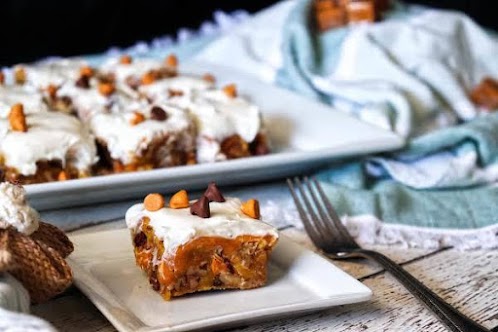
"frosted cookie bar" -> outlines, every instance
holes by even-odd
[[[44,111],[25,113],[23,104],[13,104],[7,117],[0,117],[0,163],[5,174],[6,179],[23,183],[36,183],[84,177],[91,175],[91,168],[98,160],[94,138],[82,123],[72,116],[57,112]]]
[[[229,159],[265,154],[269,152],[268,142],[264,131],[259,107],[253,104],[246,99],[237,95],[236,86],[232,84],[220,89],[191,89],[190,93],[179,94],[168,97],[168,102],[179,107],[187,109],[193,116],[198,127],[197,140],[197,162],[206,163]]]
[[[175,107],[158,103],[152,104],[133,102],[116,110],[111,107],[108,111],[93,113],[88,122],[90,127],[96,138],[100,148],[100,153],[109,168],[114,172],[142,170],[189,164],[195,162],[195,127],[191,119],[186,112]]]
[[[198,200],[189,202],[187,193],[184,189],[172,196],[167,208],[161,194],[149,194],[142,203],[133,206],[126,212],[126,223],[131,232],[137,266],[146,272],[152,288],[160,293],[166,300],[185,294],[201,291],[220,289],[248,289],[262,286],[266,283],[268,258],[279,237],[276,229],[260,220],[258,202],[253,200],[243,203],[237,198],[224,198],[214,183],[211,183],[203,196]]]

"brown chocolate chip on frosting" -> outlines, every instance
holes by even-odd
[[[204,194],[204,195],[210,202],[214,201],[215,202],[225,202],[225,199],[221,193],[215,182],[210,182]]]
[[[210,213],[209,200],[206,196],[203,196],[190,206],[190,211],[192,215],[196,215],[202,218],[208,218],[210,217]]]
[[[83,75],[79,77],[75,83],[76,86],[80,88],[87,89],[91,88],[90,87],[89,78],[90,77]]]
[[[160,107],[158,106],[153,106],[151,109],[151,119],[158,121],[165,121],[168,117],[167,113]]]

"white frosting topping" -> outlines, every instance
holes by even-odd
[[[49,84],[60,85],[69,80],[75,81],[79,76],[79,72],[82,67],[88,65],[83,59],[57,59],[38,63],[34,65],[21,65],[26,72],[27,84],[33,85],[34,87],[41,88],[47,87]]]
[[[195,90],[190,94],[168,99],[168,102],[178,106],[189,110],[195,118],[198,130],[198,155],[197,159],[199,163],[211,162],[224,158],[220,155],[219,144],[223,139],[236,134],[240,135],[246,142],[252,142],[261,128],[261,120],[259,108],[244,98],[240,97],[233,98],[228,96],[221,90],[211,90]]]
[[[60,97],[66,96],[70,97],[73,105],[76,109],[79,117],[84,121],[88,121],[93,114],[104,112],[111,108],[132,107],[130,106],[135,101],[121,93],[115,93],[109,96],[102,95],[95,86],[95,81],[91,79],[91,87],[88,89],[77,87],[74,82],[67,82],[58,90],[57,95]]]
[[[106,73],[112,73],[118,81],[125,81],[128,77],[133,76],[139,78],[146,73],[152,70],[156,70],[162,67],[162,63],[156,59],[140,58],[133,58],[132,63],[128,64],[124,64],[120,63],[120,58],[111,58],[102,65],[101,70]]]
[[[163,208],[157,211],[153,212],[146,210],[142,203],[132,206],[127,212],[125,217],[128,228],[135,230],[144,216],[150,219],[149,225],[153,227],[155,236],[163,240],[166,253],[174,253],[179,246],[187,243],[191,240],[200,237],[213,237],[213,236],[232,239],[242,235],[248,235],[261,236],[270,235],[278,238],[278,232],[274,227],[259,220],[247,216],[241,212],[241,201],[237,198],[226,198],[225,203],[213,202],[209,203],[210,206],[211,218],[201,218],[191,214],[189,208],[179,209]]]
[[[0,119],[0,153],[3,157],[5,165],[14,168],[23,175],[34,175],[37,169],[36,162],[40,160],[61,160],[64,166],[66,161],[80,171],[87,171],[91,165],[97,161],[96,148],[93,136],[89,134],[88,128],[75,117],[57,112],[38,112],[26,116],[29,131],[23,132],[11,131],[9,122],[5,119]]]
[[[101,139],[106,142],[108,151],[113,159],[117,159],[126,164],[133,161],[133,157],[141,154],[154,139],[168,135],[174,140],[175,135],[187,133],[192,126],[191,120],[186,112],[178,108],[162,104],[146,105],[135,103],[123,109],[113,111],[97,113],[92,116],[89,123],[92,130],[96,137]],[[164,110],[167,114],[167,118],[164,122],[150,119],[152,106],[158,106]],[[130,124],[134,116],[134,111],[138,111],[144,115],[146,120],[136,125]]]
[[[183,75],[179,75],[174,77],[162,79],[155,82],[147,85],[143,85],[139,87],[139,91],[147,96],[153,100],[159,100],[165,97],[169,97],[169,90],[174,90],[183,92],[185,94],[189,94],[193,91],[201,90],[205,90],[213,87],[213,84],[199,77]]]
[[[38,212],[28,205],[24,188],[20,186],[7,182],[0,183],[0,229],[5,229],[11,226],[20,232],[29,235],[38,229],[39,221],[39,216]]]
[[[47,110],[47,106],[43,103],[43,96],[34,90],[27,87],[15,85],[16,86],[0,86],[0,117],[3,118],[7,117],[10,112],[12,106],[17,103],[23,103],[24,114],[34,113]]]

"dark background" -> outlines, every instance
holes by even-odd
[[[201,22],[212,18],[212,12],[218,8],[228,12],[238,9],[245,9],[250,12],[254,12],[275,2],[271,0],[223,0],[213,1],[209,0],[199,1],[185,0],[181,1],[155,0],[124,1],[110,0],[69,0],[65,1],[47,0],[0,0],[0,65],[4,65],[35,60],[46,56],[55,55],[66,56],[101,52],[112,46],[129,46],[140,40],[150,40],[155,37],[174,33],[181,27],[198,28]],[[498,20],[495,9],[489,7],[494,1],[486,0],[420,0],[415,2],[435,5],[442,7],[459,9],[478,19],[483,24],[498,29]]]

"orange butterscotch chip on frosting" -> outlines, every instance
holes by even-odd
[[[3,85],[5,82],[5,75],[1,70],[0,72],[0,85]]]
[[[137,125],[145,121],[145,117],[142,113],[138,112],[133,112],[132,117],[130,120],[130,124],[133,126]]]
[[[115,88],[114,84],[104,82],[106,83],[100,83],[98,87],[99,92],[103,95],[105,96],[109,96],[115,92]]]
[[[24,68],[22,67],[18,67],[14,69],[14,79],[17,84],[24,84],[26,81],[26,72]]]
[[[58,87],[57,86],[53,84],[49,84],[46,89],[47,93],[51,99],[55,99],[57,94]]]
[[[26,132],[28,128],[27,125],[26,121],[26,117],[24,113],[24,109],[23,104],[19,103],[12,105],[9,115],[9,120],[10,126],[13,131]]]
[[[143,85],[147,85],[151,84],[156,81],[156,74],[153,72],[146,72],[141,78],[141,82]]]
[[[248,216],[255,219],[259,219],[260,218],[260,214],[259,201],[254,199],[249,199],[249,200],[241,204],[241,211]]]
[[[157,211],[164,207],[165,206],[165,202],[164,198],[161,194],[157,193],[151,193],[146,196],[144,200],[144,205],[145,209],[152,212]]]
[[[131,64],[132,62],[132,57],[129,55],[122,55],[119,60],[120,64]]]
[[[94,69],[92,67],[88,66],[84,66],[80,68],[80,76],[86,77],[88,78],[93,76],[94,74]]]
[[[222,90],[228,97],[233,98],[237,97],[237,89],[235,84],[231,84],[224,86]]]
[[[203,78],[203,80],[207,82],[215,84],[216,80],[215,76],[209,73],[205,73],[207,74],[204,74],[202,78]]]
[[[185,208],[189,207],[189,199],[188,194],[186,190],[180,190],[172,196],[169,202],[169,207],[173,209],[178,209]]]
[[[171,54],[167,56],[165,60],[165,64],[169,67],[175,67],[175,69],[178,65],[178,58],[173,54]]]

